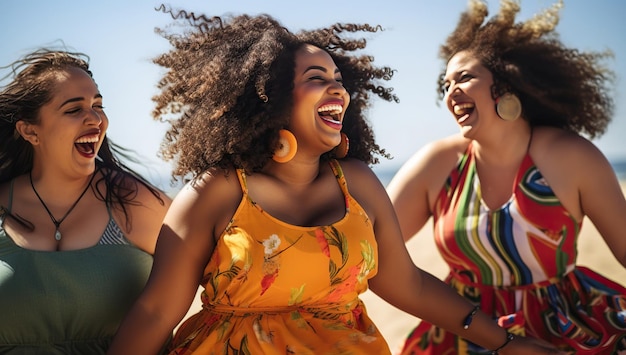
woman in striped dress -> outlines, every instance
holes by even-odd
[[[485,3],[472,0],[469,10],[463,14],[456,29],[441,48],[441,56],[448,65],[439,83],[444,101],[460,128],[460,133],[427,145],[401,168],[388,187],[406,241],[416,234],[432,215],[434,222],[434,234],[439,251],[451,269],[446,281],[456,290],[514,334],[544,339],[576,354],[626,354],[626,288],[593,271],[576,264],[578,238],[585,215],[592,221],[619,262],[626,266],[626,201],[612,167],[603,155],[583,134],[591,138],[602,134],[610,120],[613,105],[607,85],[609,72],[599,63],[608,53],[584,53],[565,47],[554,35],[560,3],[524,23],[515,23],[515,16],[519,9],[518,2],[503,0],[499,15],[482,25],[488,12]],[[403,354],[485,354],[491,352],[423,321],[409,336],[404,345]]]

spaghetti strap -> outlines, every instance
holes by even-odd
[[[236,169],[237,176],[242,190],[243,195],[246,196],[248,195],[247,181],[245,177],[245,173],[243,169]]]
[[[7,210],[7,213],[10,213],[12,209],[12,201],[13,197],[14,183],[15,179],[12,179],[10,182],[9,195],[9,199],[6,210]]]
[[[339,162],[334,159],[329,162],[335,176],[338,182],[344,196],[346,211],[347,213],[349,210],[349,197],[350,195],[348,189],[346,180],[342,169]]]
[[[530,135],[529,140],[527,146],[527,155],[529,154],[532,141],[533,137],[533,128],[531,125],[530,130]]]

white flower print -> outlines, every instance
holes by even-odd
[[[264,248],[264,253],[266,257],[270,256],[272,254],[277,250],[281,243],[280,239],[276,234],[272,234],[269,238],[264,240],[263,242]]]

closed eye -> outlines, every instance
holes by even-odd
[[[474,76],[467,73],[465,73],[461,75],[459,79],[459,82],[465,82],[470,80],[474,78]]]

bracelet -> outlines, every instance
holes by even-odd
[[[515,339],[515,335],[507,331],[507,337],[505,342],[500,346],[491,352],[491,355],[497,355],[499,350],[500,350],[507,346],[511,341]]]
[[[473,318],[476,314],[480,308],[480,306],[475,306],[472,310],[465,318],[463,322],[463,329],[468,329],[472,322]]]

